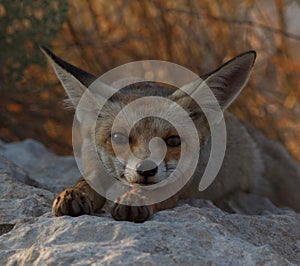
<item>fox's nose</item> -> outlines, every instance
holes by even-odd
[[[136,172],[140,175],[144,177],[148,177],[153,176],[157,173],[158,169],[156,163],[151,160],[144,160],[137,164],[136,168]]]

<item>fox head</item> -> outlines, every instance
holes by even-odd
[[[210,136],[209,126],[202,106],[209,108],[211,102],[206,93],[207,87],[211,90],[222,112],[228,107],[239,94],[247,82],[257,54],[252,50],[235,57],[212,72],[180,88],[163,83],[146,81],[138,82],[124,87],[117,91],[104,83],[101,92],[102,96],[111,95],[106,101],[97,118],[95,129],[95,140],[98,154],[107,170],[116,178],[130,184],[148,185],[158,183],[168,178],[176,168],[180,159],[182,149],[188,150],[194,148],[195,143],[200,144],[198,151]],[[97,77],[62,60],[46,48],[40,48],[48,58],[65,90],[70,102],[76,109],[82,96]],[[188,141],[182,138],[172,123],[163,118],[149,115],[139,120],[140,113],[145,110],[150,112],[154,107],[158,113],[167,113],[178,121],[182,121],[186,118],[179,116],[178,106],[185,110],[194,123],[198,133],[197,142]],[[132,103],[146,96],[150,97],[154,96],[163,97],[170,103],[163,102],[154,106],[150,102],[141,101],[135,104],[133,108],[127,108]],[[158,161],[152,158],[159,149],[164,158]],[[200,99],[201,107],[196,103],[191,94]],[[117,116],[126,109],[121,118],[115,123]]]

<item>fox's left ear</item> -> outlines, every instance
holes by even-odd
[[[186,108],[192,102],[191,98],[186,95],[190,95],[200,103],[202,108],[210,108],[212,100],[207,91],[209,87],[215,97],[223,112],[234,100],[240,93],[248,81],[251,69],[254,64],[256,56],[256,51],[249,51],[239,55],[229,61],[221,66],[216,70],[184,86],[178,90],[172,95],[174,99],[178,101],[180,105],[184,105]]]
[[[47,47],[41,46],[40,48],[41,50],[50,62],[57,76],[62,84],[69,99],[74,107],[76,108],[80,99],[85,92],[88,87],[92,83],[96,80],[95,76],[68,63],[63,60],[51,52]]]

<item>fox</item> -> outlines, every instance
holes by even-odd
[[[226,110],[238,96],[246,85],[256,59],[256,52],[251,50],[238,55],[207,74],[198,77],[200,81],[206,83],[214,95],[219,105],[225,121],[227,139],[224,159],[216,177],[205,190],[199,191],[198,186],[209,158],[211,146],[211,137],[210,126],[203,111],[190,96],[185,93],[178,87],[164,83],[151,81],[141,81],[127,85],[111,96],[104,105],[96,121],[95,132],[97,151],[106,169],[113,177],[121,182],[126,182],[132,188],[112,204],[111,213],[112,217],[118,221],[145,222],[155,212],[176,207],[179,200],[193,198],[209,200],[221,208],[223,201],[242,192],[267,197],[271,202],[280,207],[288,207],[300,213],[300,168],[298,164],[281,144],[268,138],[253,126],[240,120]],[[193,122],[198,133],[199,157],[196,168],[191,177],[181,188],[168,198],[153,204],[134,206],[124,204],[122,199],[139,198],[143,200],[143,194],[141,188],[162,182],[170,177],[178,165],[185,140],[180,137],[176,129],[167,121],[158,117],[146,117],[137,121],[128,133],[121,130],[112,131],[114,119],[123,108],[135,100],[147,96],[159,96],[176,103],[186,111]],[[52,209],[55,216],[78,216],[86,214],[93,215],[102,212],[104,207],[109,200],[94,190],[84,177],[81,177],[75,185],[64,190],[53,201]],[[42,51],[52,66],[66,93],[72,105],[76,110],[82,96],[97,77],[61,59],[47,48],[42,46]],[[149,142],[156,137],[162,138],[166,147],[165,156],[159,164],[149,159]],[[123,161],[117,159],[113,146],[117,147],[123,153]],[[129,120],[134,116],[134,110],[125,118]],[[194,86],[192,82],[184,87]],[[203,90],[203,86],[195,90]],[[183,177],[186,172],[180,172]]]

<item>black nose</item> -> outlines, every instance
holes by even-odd
[[[156,163],[151,160],[143,160],[145,161],[141,161],[138,165],[137,163],[136,169],[137,167],[136,172],[140,175],[146,177],[154,176],[157,172],[158,171],[158,167],[157,167]]]

